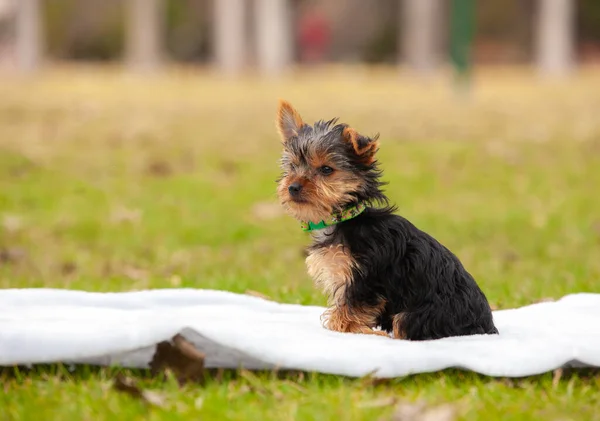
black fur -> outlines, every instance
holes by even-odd
[[[465,335],[498,333],[493,321],[491,310],[484,294],[456,256],[432,237],[417,228],[407,220],[392,213],[393,208],[370,208],[356,218],[336,225],[331,233],[322,237],[312,248],[341,244],[348,248],[358,264],[358,269],[354,269],[351,284],[346,287],[345,301],[350,307],[375,306],[383,299],[387,302],[379,321],[381,328],[389,332],[393,331],[392,316],[403,312],[402,328],[408,340],[423,340]]]

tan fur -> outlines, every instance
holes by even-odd
[[[356,263],[347,249],[340,244],[335,246],[324,247],[311,251],[306,260],[309,275],[313,278],[317,287],[321,288],[325,294],[329,297],[330,305],[340,301],[339,294],[344,292],[344,288],[347,283],[351,282],[352,269],[356,267]]]
[[[388,336],[385,332],[372,331],[376,326],[378,317],[385,306],[384,300],[379,306],[373,307],[362,306],[350,309],[345,302],[345,293],[347,285],[352,281],[352,270],[357,265],[348,250],[341,245],[318,248],[311,252],[306,260],[309,275],[313,278],[317,286],[322,289],[329,299],[330,308],[324,313],[322,317],[325,327],[333,331],[383,335]]]
[[[277,124],[277,129],[281,137],[284,142],[291,137],[298,134],[298,129],[302,127],[305,124],[302,119],[299,113],[293,108],[291,104],[284,100],[280,100],[277,115],[276,126]]]
[[[358,143],[358,137],[359,135],[357,131],[349,127],[344,129],[343,134],[344,139],[352,144],[354,150],[357,156],[362,157],[367,164],[372,163],[375,159],[375,154],[379,147],[379,142],[376,138],[370,142],[365,146],[361,148]]]
[[[288,189],[289,185],[296,181],[297,177],[288,176],[280,182],[277,189],[277,193],[281,203],[286,211],[293,217],[299,220],[317,223],[326,218],[331,214],[332,209],[326,205],[313,199],[316,195],[314,186],[305,180],[302,181],[304,192],[307,197],[307,202],[298,203],[293,200],[289,194]]]
[[[354,333],[371,334],[382,336],[389,336],[386,332],[372,330],[377,324],[377,319],[385,306],[385,301],[382,300],[379,306],[371,307],[364,306],[351,308],[344,304],[334,306],[328,309],[322,316],[325,326],[329,329],[334,331]]]
[[[404,319],[406,315],[406,313],[399,313],[394,315],[392,320],[393,330],[393,337],[396,339],[405,339],[406,337],[406,333],[404,327]]]
[[[333,174],[325,178],[317,176],[311,180],[304,176],[290,175],[280,181],[277,192],[280,201],[288,213],[296,219],[317,223],[329,217],[337,204],[347,202],[352,200],[352,196],[346,192],[355,191],[359,189],[361,181],[354,174],[336,170]],[[298,181],[303,187],[303,192],[306,202],[300,203],[293,201],[289,194],[288,189],[289,185]]]
[[[352,201],[354,197],[348,192],[353,192],[359,189],[361,181],[352,175],[341,171],[336,171],[326,179],[320,180],[316,183],[318,187],[317,192],[320,202],[327,205],[329,209],[333,209],[337,204]]]

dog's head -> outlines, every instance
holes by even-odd
[[[291,215],[297,219],[316,223],[325,219],[334,212],[339,212],[345,207],[364,201],[386,201],[385,197],[380,189],[383,183],[378,180],[381,174],[377,167],[376,155],[379,145],[378,136],[371,137],[363,136],[346,124],[337,124],[337,119],[316,122],[313,126],[304,123],[300,115],[288,102],[280,101],[277,117],[277,127],[284,147],[281,163],[283,173],[278,183],[278,195],[282,204]]]

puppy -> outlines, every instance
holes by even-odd
[[[381,171],[377,164],[378,137],[367,137],[345,124],[338,124],[337,119],[316,122],[313,126],[304,123],[299,113],[288,102],[280,101],[277,117],[277,127],[283,143],[282,174],[278,182],[278,195],[282,205],[290,215],[300,221],[302,229],[312,233],[313,239],[306,262],[309,274],[329,298],[329,307],[323,315],[324,326],[334,331],[392,336],[399,339],[426,340],[454,336],[481,334],[497,334],[490,307],[484,294],[456,256],[432,237],[396,213],[382,190]]]

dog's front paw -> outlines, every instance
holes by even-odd
[[[338,307],[331,307],[324,312],[321,316],[321,322],[324,328],[334,331],[348,333],[372,334],[373,335],[389,337],[387,332],[379,330],[375,330],[370,326],[366,324],[360,323],[355,320],[344,317],[348,312],[340,311]]]

